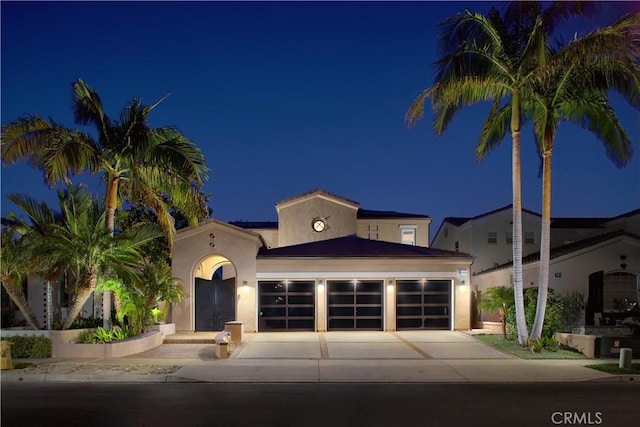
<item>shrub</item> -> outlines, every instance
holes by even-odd
[[[116,326],[113,329],[109,330],[99,327],[94,331],[89,331],[83,332],[77,337],[77,342],[85,344],[108,343],[114,341],[123,340],[129,337],[129,335],[125,329]]]
[[[16,336],[12,337],[6,337],[1,340],[6,340],[11,342],[11,357],[18,359],[27,358],[42,359],[51,357],[51,341],[49,338],[40,336]]]
[[[541,336],[549,338],[554,336],[555,332],[562,330],[565,317],[563,298],[556,295],[553,289],[549,288],[543,328]],[[534,288],[526,288],[523,293],[525,310],[525,316],[528,328],[531,328],[534,322],[537,302],[537,294],[538,290],[535,286]],[[517,331],[515,319],[515,306],[513,305],[507,310],[507,338],[512,339],[517,338]]]

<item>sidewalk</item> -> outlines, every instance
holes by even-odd
[[[597,359],[561,360],[525,360],[508,355],[461,332],[445,332],[412,331],[408,332],[284,333],[247,334],[243,344],[234,349],[229,359],[219,360],[214,357],[214,345],[198,343],[165,344],[153,350],[128,357],[105,359],[54,359],[13,361],[36,363],[34,368],[2,371],[0,381],[49,382],[159,382],[280,383],[472,383],[512,383],[590,381],[640,381],[640,376],[612,375],[585,367],[584,365],[618,361]]]

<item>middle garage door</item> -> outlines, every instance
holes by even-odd
[[[351,280],[347,281],[333,280],[327,280],[328,294],[327,298],[328,306],[328,330],[383,330],[383,280]]]

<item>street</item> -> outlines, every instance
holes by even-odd
[[[20,426],[155,426],[162,425],[183,426],[322,427],[395,426],[503,426],[532,427],[560,425],[578,425],[627,426],[638,425],[640,417],[640,384],[616,382],[573,382],[569,383],[501,384],[240,384],[190,383],[1,383],[2,405],[1,423],[3,427]]]

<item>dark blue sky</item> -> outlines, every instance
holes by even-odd
[[[318,187],[359,202],[362,208],[426,214],[433,216],[432,234],[445,216],[472,216],[511,203],[510,139],[479,164],[475,159],[473,149],[489,105],[478,105],[458,115],[446,133],[438,139],[431,130],[430,116],[409,130],[403,120],[405,110],[420,90],[433,82],[430,64],[435,60],[437,23],[466,7],[485,13],[495,2],[374,2],[329,3],[117,2],[1,2],[1,120],[4,124],[25,113],[46,115],[67,126],[74,126],[70,106],[71,82],[80,77],[97,90],[112,118],[134,96],[150,104],[168,93],[172,95],[152,112],[151,123],[156,126],[174,124],[204,150],[211,172],[205,191],[212,194],[214,216],[223,220],[276,220],[275,202]],[[553,216],[614,216],[640,207],[640,161],[637,154],[627,168],[617,169],[605,156],[604,148],[589,133],[564,122],[559,128],[553,158]],[[2,167],[2,214],[15,209],[5,198],[11,192],[25,192],[54,204],[53,191],[46,189],[39,171],[22,164]],[[539,164],[530,127],[523,131],[523,207],[540,212]],[[583,34],[639,6],[628,3],[612,3],[599,17],[566,27],[566,35]],[[637,153],[640,140],[640,116],[618,99],[615,109],[632,138]],[[103,187],[93,187],[102,196]]]

